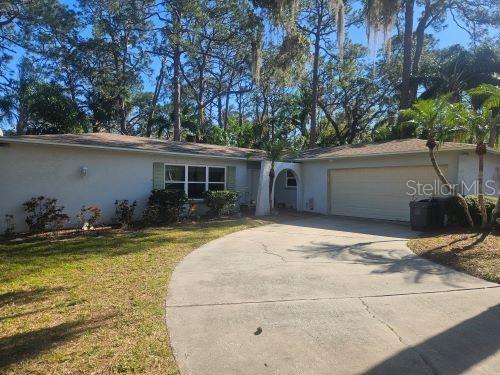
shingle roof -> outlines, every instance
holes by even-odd
[[[80,134],[33,135],[1,137],[0,141],[27,143],[49,144],[65,146],[76,146],[138,151],[169,154],[197,155],[202,156],[236,159],[261,160],[266,159],[266,153],[261,150],[188,142],[181,142],[133,136],[105,133],[86,133]],[[300,156],[292,158],[288,161],[299,161],[319,159],[327,159],[392,154],[397,154],[427,152],[426,141],[421,139],[402,139],[387,142],[356,144],[332,147],[316,148],[302,151]],[[440,145],[440,150],[460,150],[471,151],[475,150],[475,145],[463,143],[445,142]],[[498,150],[488,149],[491,153],[499,154]]]
[[[391,154],[427,152],[426,140],[418,139],[403,139],[377,143],[371,143],[355,144],[332,147],[320,148],[316,148],[303,151],[297,160],[318,159],[325,159],[346,157],[365,156]],[[439,146],[439,150],[475,150],[475,145],[463,143],[445,142]]]
[[[81,134],[34,135],[6,137],[0,138],[0,142],[4,141],[46,144],[52,144],[66,146],[78,146],[114,149],[175,154],[198,155],[203,156],[244,159],[259,160],[264,159],[266,154],[261,150],[250,149],[189,142],[182,142],[141,137],[106,133],[85,133]]]

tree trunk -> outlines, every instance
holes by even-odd
[[[419,65],[423,50],[424,43],[425,39],[425,29],[429,18],[431,13],[430,5],[427,5],[423,15],[419,22],[415,32],[416,40],[412,66],[411,77],[414,80],[410,80],[410,101],[415,100],[417,95],[418,83],[415,78],[419,75]]]
[[[468,223],[471,228],[473,228],[474,224],[471,216],[469,211],[467,203],[462,195],[453,189],[448,181],[442,172],[436,160],[434,151],[436,146],[435,140],[431,139],[427,141],[427,146],[429,149],[429,156],[432,164],[437,175],[439,179],[443,184],[447,191],[447,193],[452,193],[457,198],[460,205],[463,209]]]
[[[217,97],[217,119],[218,125],[220,128],[224,128],[223,119],[223,106],[222,97],[220,93]],[[220,87],[219,90],[220,92]]]
[[[403,48],[403,58],[402,77],[400,97],[400,109],[405,109],[410,107],[411,100],[410,99],[410,84],[412,64],[412,42],[413,28],[414,6],[414,0],[405,0],[405,26]]]
[[[227,91],[226,90],[225,105],[223,121],[224,127],[223,127],[226,132],[228,128],[229,104],[230,104],[230,92],[229,87]]]
[[[321,24],[322,18],[319,16],[315,34],[314,55],[313,68],[312,87],[311,110],[310,136],[309,147],[312,148],[316,147],[317,137],[317,117],[318,95],[318,84],[319,79],[318,75],[319,65],[320,43],[321,35]]]
[[[482,221],[481,225],[483,229],[486,228],[488,222],[486,208],[484,198],[483,184],[484,182],[484,155],[486,150],[486,146],[483,142],[479,142],[476,147],[476,152],[478,155],[479,160],[478,177],[478,201],[481,214]]]
[[[273,187],[275,175],[274,164],[276,163],[273,161],[271,161],[271,168],[269,172],[269,205],[270,213],[274,212],[273,211]]]
[[[428,145],[429,151],[429,156],[434,169],[436,174],[441,182],[447,190],[446,193],[451,193],[452,189],[450,184],[442,172],[436,160],[434,151],[435,147],[429,147]]]
[[[240,131],[243,125],[243,99],[241,93],[240,95],[239,93],[237,102],[238,104],[238,124]]]
[[[26,126],[28,118],[28,112],[26,107],[24,104],[22,98],[20,101],[18,119],[16,126],[16,134],[19,135],[24,135],[26,131]]]
[[[173,61],[173,72],[172,87],[173,95],[172,93],[173,113],[174,120],[173,127],[174,141],[180,141],[181,125],[180,103],[181,99],[180,74],[181,54],[179,46],[177,45],[174,50]]]
[[[125,98],[122,96],[121,95],[119,99],[120,111],[120,130],[121,134],[127,134],[126,117]]]
[[[155,114],[158,101],[162,88],[165,75],[165,64],[166,62],[164,57],[161,63],[161,67],[157,78],[154,92],[151,104],[151,108],[149,113],[147,122],[146,127],[146,136],[150,138],[152,131],[152,122]]]
[[[197,128],[196,141],[204,140],[206,136],[204,126],[204,120],[205,116],[204,111],[204,105],[203,101],[205,85],[204,76],[205,63],[202,63],[199,69],[198,80],[198,85],[197,106]]]

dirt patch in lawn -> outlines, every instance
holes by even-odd
[[[463,232],[455,231],[444,233],[427,233],[423,234],[418,238],[410,240],[408,245],[412,251],[423,257],[466,273],[493,282],[500,283],[500,232],[497,230],[490,232]]]

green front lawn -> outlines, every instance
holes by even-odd
[[[208,223],[189,224],[175,227],[126,232],[112,231],[47,239],[30,239],[19,242],[0,242],[0,373],[113,373],[118,372],[163,373],[178,373],[170,347],[164,319],[164,304],[169,278],[176,264],[190,251],[211,240],[229,233],[267,223],[257,219],[235,219]]]

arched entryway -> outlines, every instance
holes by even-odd
[[[274,202],[282,203],[283,199],[280,184],[284,182],[280,176],[286,170],[290,170],[294,173],[296,184],[295,194],[293,194],[293,189],[290,189],[294,197],[295,207],[298,211],[302,211],[303,207],[301,166],[299,163],[287,162],[276,162],[274,167],[275,175],[271,197],[272,202],[269,202],[269,175],[271,167],[271,162],[267,160],[263,160],[261,164],[256,206],[256,216],[270,215],[270,207],[269,203],[271,203],[271,207],[277,207]]]
[[[277,173],[274,183],[274,200],[274,208],[279,209],[290,209],[297,210],[299,201],[298,193],[299,187],[299,181],[296,172],[291,169],[286,168]]]

